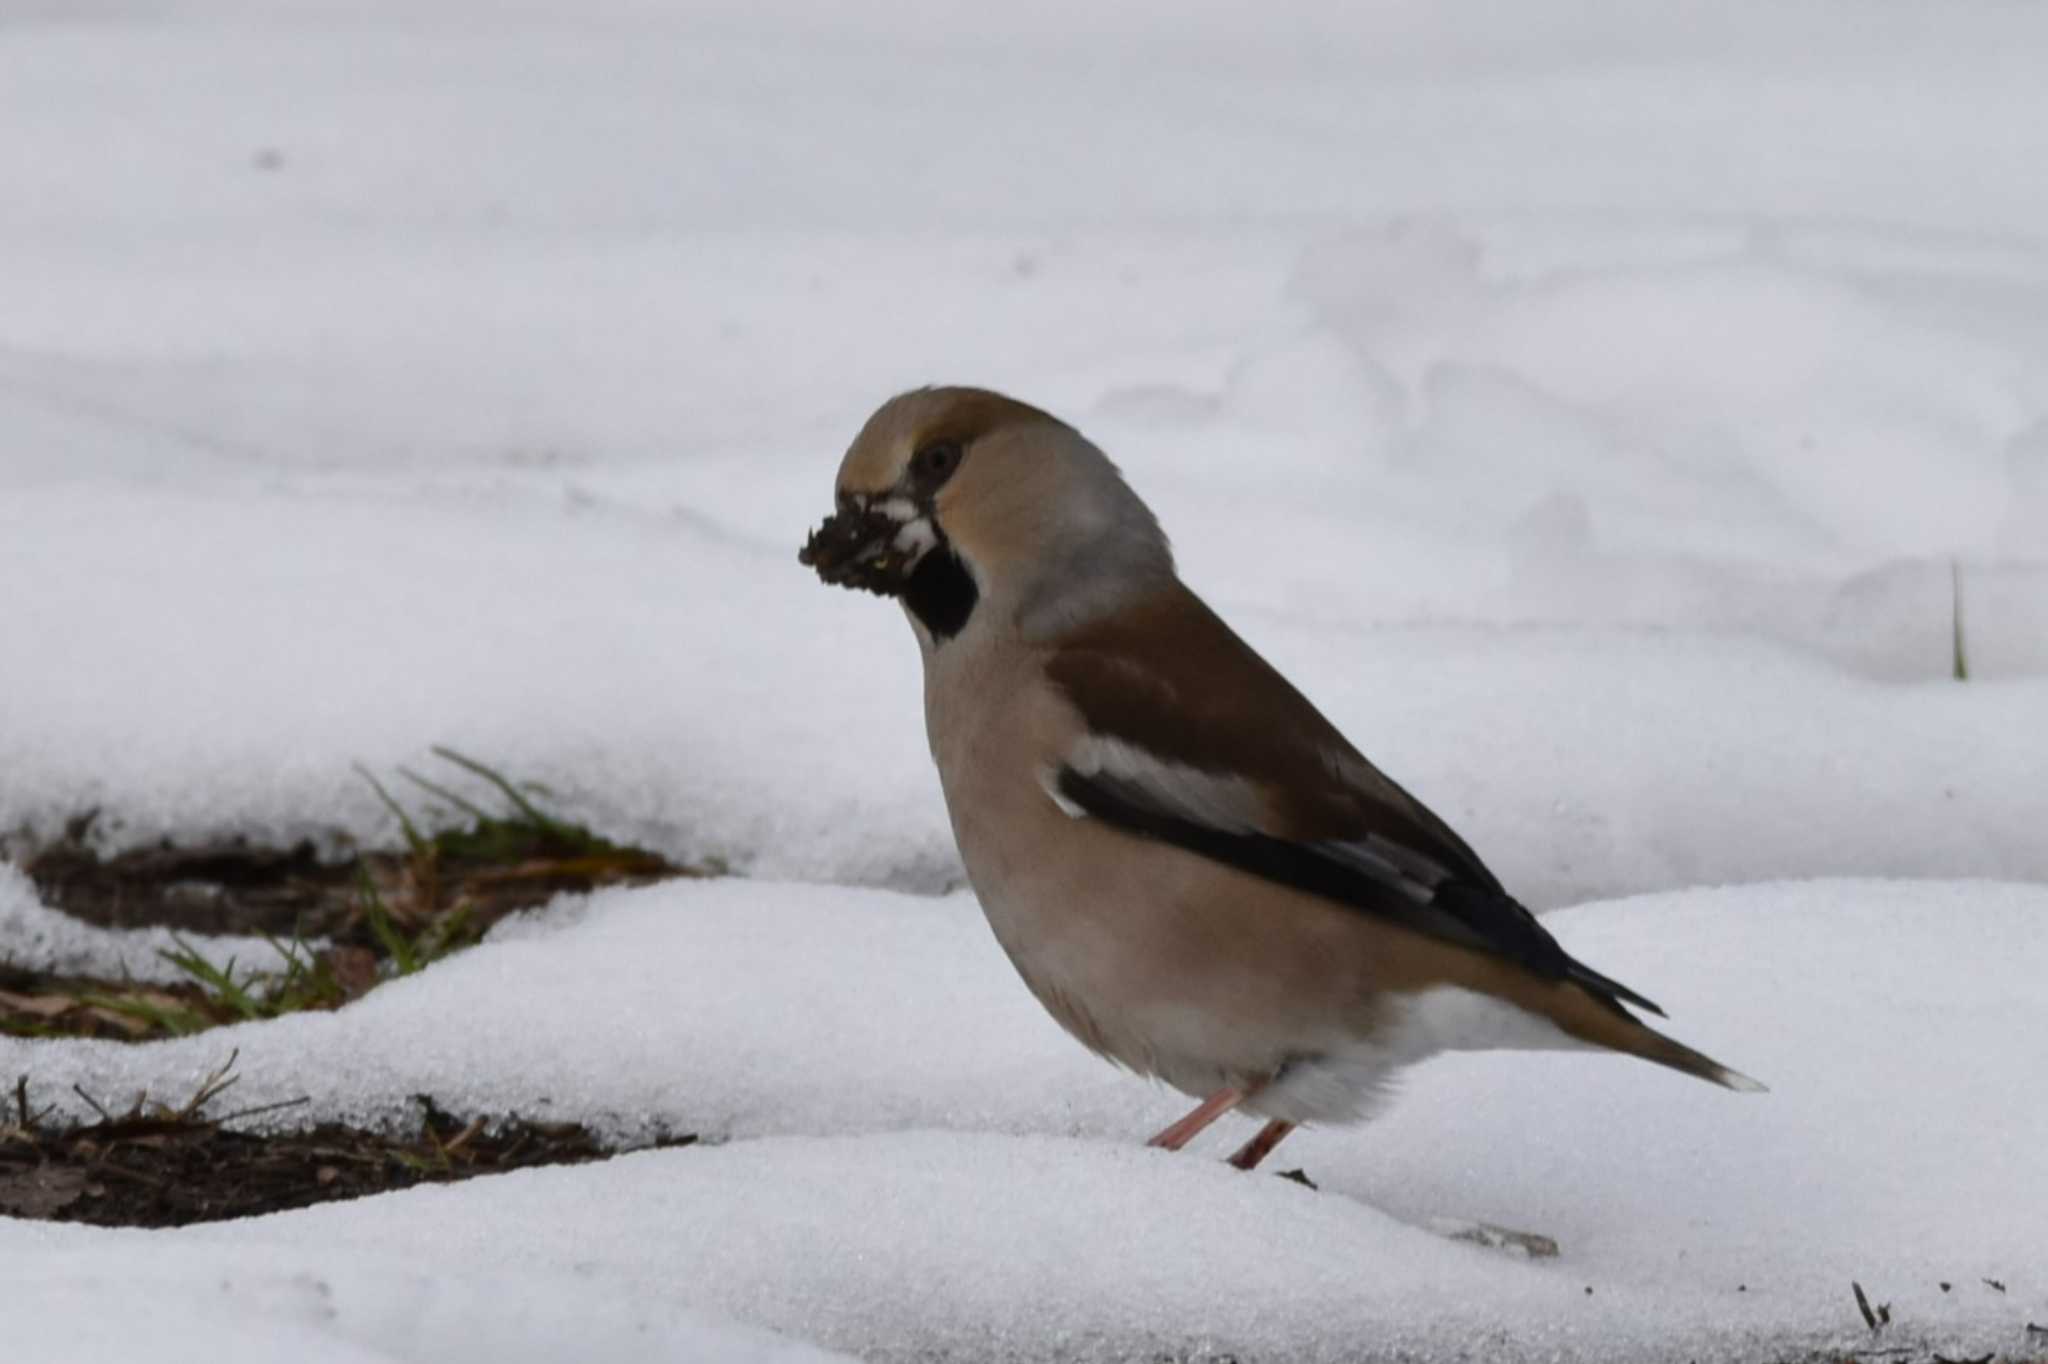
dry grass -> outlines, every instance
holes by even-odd
[[[173,985],[41,975],[0,964],[0,1032],[31,1036],[83,1036],[135,1040],[185,1035],[219,1025],[342,1006],[384,980],[411,973],[472,944],[505,915],[545,903],[557,894],[716,873],[721,868],[682,866],[648,850],[617,844],[541,806],[545,793],[452,750],[436,747],[433,754],[455,770],[446,782],[403,768],[399,775],[429,801],[427,809],[412,811],[369,771],[358,769],[397,820],[404,848],[368,851],[342,862],[322,861],[309,844],[279,850],[230,839],[199,846],[160,846],[103,857],[91,847],[91,815],[74,821],[59,840],[24,855],[23,866],[47,902],[88,922],[115,927],[161,926],[188,933],[268,937],[282,967],[261,970],[216,963],[181,939],[162,955],[183,977]]]

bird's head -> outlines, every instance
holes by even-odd
[[[798,558],[826,582],[901,599],[928,649],[960,634],[972,622],[992,620],[1031,636],[1051,633],[1172,578],[1171,553],[1156,521],[1103,453],[1077,431],[1045,412],[986,389],[946,387],[914,390],[889,400],[869,418],[839,465],[835,511],[809,538]]]

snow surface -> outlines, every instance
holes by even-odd
[[[822,591],[793,561],[845,442],[883,395],[934,378],[990,383],[1053,407],[1099,437],[1160,509],[1191,579],[1391,770],[1449,813],[1537,906],[1707,881],[1831,874],[2048,877],[2043,766],[2048,692],[2048,266],[2043,14],[2029,8],[1543,4],[1135,11],[1069,3],[966,21],[939,5],[819,14],[802,5],[186,4],[29,13],[0,44],[0,408],[0,579],[29,587],[0,597],[0,827],[44,830],[91,806],[110,845],[223,833],[396,836],[351,762],[387,772],[442,741],[560,790],[607,831],[762,874],[937,890],[959,880],[920,739],[913,645],[888,608]],[[1961,574],[1972,687],[1950,686],[1951,568]]]
[[[1847,1281],[1894,1305],[1891,1344],[2022,1354],[2048,1307],[2041,1222],[2046,894],[2048,820],[2048,11],[2032,5],[1578,0],[866,6],[635,0],[28,0],[0,18],[0,833],[48,834],[91,807],[107,847],[219,835],[396,841],[354,761],[386,775],[443,742],[549,788],[603,831],[755,877],[568,902],[348,1009],[155,1044],[0,1041],[0,1076],[28,1072],[43,1100],[182,1094],[240,1046],[243,1103],[308,1094],[313,1114],[401,1121],[418,1091],[455,1108],[577,1118],[622,1139],[689,1130],[727,1142],[176,1233],[105,1233],[0,1220],[0,1268],[48,1312],[8,1317],[25,1358],[805,1358],[758,1327],[870,1357],[1173,1354],[1769,1357],[1861,1343]],[[988,383],[1055,409],[1099,439],[1163,516],[1189,578],[1373,757],[1448,818],[1538,908],[1651,891],[1550,917],[1570,946],[1673,1008],[1675,1033],[1773,1084],[1747,1100],[1600,1057],[1458,1057],[1424,1066],[1385,1122],[1289,1140],[1323,1193],[1134,1147],[1178,1102],[1088,1059],[1037,1013],[960,894],[959,872],[922,739],[915,649],[891,609],[821,588],[793,562],[846,441],[881,397],[930,380]],[[0,870],[0,957],[148,977],[161,940],[71,925]],[[1444,1214],[1556,1234],[1560,1260],[1521,1264],[1417,1230]],[[1958,582],[1971,681],[1950,680]]]
[[[403,1255],[407,1268],[394,1270],[388,1245],[343,1256],[264,1246],[219,1246],[169,1259],[162,1238],[147,1232],[39,1237],[31,1224],[0,1222],[0,1254],[7,1255],[10,1302],[33,1303],[34,1311],[9,1312],[17,1357],[92,1362],[149,1358],[175,1364],[294,1361],[306,1364],[390,1364],[394,1361],[450,1361],[454,1364],[552,1364],[575,1360],[715,1361],[719,1364],[825,1364],[847,1358],[726,1320],[661,1304],[651,1293],[631,1297],[583,1282],[591,1276],[572,1266],[547,1274],[484,1273]]]
[[[163,492],[71,485],[0,503],[0,555],[28,552],[49,593],[0,605],[35,647],[0,654],[0,828],[102,806],[135,837],[234,831],[292,840],[339,824],[395,846],[397,830],[351,765],[437,767],[423,749],[440,741],[560,793],[561,805],[607,831],[686,856],[713,854],[751,873],[939,889],[959,876],[923,733],[916,646],[894,607],[822,588],[793,562],[800,512],[783,544],[731,550],[704,534],[502,500]],[[1874,680],[1747,634],[1354,621],[1322,602],[1292,610],[1229,609],[1231,617],[1375,759],[1461,828],[1505,879],[1539,907],[1610,893],[1799,873],[2047,877],[2048,676],[1971,683]],[[830,457],[814,456],[795,483],[810,510],[829,506]]]
[[[1893,1306],[1892,1343],[1965,1356],[2019,1350],[2048,1300],[2036,1194],[2047,1185],[2048,1007],[2037,968],[2048,948],[2048,888],[1984,883],[1811,882],[1697,891],[1562,910],[1549,920],[1571,951],[1664,1000],[1677,1035],[1767,1080],[1771,1094],[1738,1096],[1622,1057],[1504,1052],[1445,1058],[1416,1069],[1391,1114],[1366,1128],[1298,1133],[1275,1160],[1310,1172],[1321,1192],[1221,1165],[1252,1124],[1239,1118],[1178,1156],[1140,1145],[1185,1103],[1091,1058],[1057,1030],[1015,981],[969,899],[731,880],[607,893],[523,920],[472,951],[343,1009],[156,1044],[0,1040],[0,1074],[31,1071],[35,1103],[149,1088],[170,1098],[239,1047],[239,1105],[306,1093],[312,1104],[273,1121],[400,1117],[423,1087],[458,1109],[586,1119],[619,1134],[695,1132],[712,1143],[175,1233],[119,1234],[0,1221],[0,1256],[68,1256],[66,1274],[127,1250],[263,1272],[250,1292],[312,1303],[326,1280],[340,1321],[359,1333],[383,1289],[356,1281],[366,1263],[457,1323],[476,1310],[470,1277],[569,1280],[642,1322],[680,1311],[729,1317],[872,1358],[1116,1358],[1201,1349],[1258,1358],[1436,1357],[1482,1349],[1492,1358],[1770,1358],[1858,1341],[1851,1279]],[[1445,1214],[1554,1235],[1558,1259],[1521,1262],[1425,1231]]]

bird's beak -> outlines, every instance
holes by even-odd
[[[824,582],[892,597],[900,595],[913,570],[939,540],[930,516],[906,497],[868,498],[842,496],[840,509],[813,531],[798,556],[799,562],[815,570]]]

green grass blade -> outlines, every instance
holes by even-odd
[[[138,1020],[169,1036],[188,1036],[213,1027],[213,1021],[194,1010],[179,1008],[168,1008],[137,998],[95,994],[82,994],[77,997],[80,1003]]]
[[[172,938],[178,950],[159,949],[158,955],[183,972],[208,993],[211,999],[247,1021],[266,1016],[263,1006],[234,975],[234,959],[230,959],[224,967],[217,967],[194,949],[183,938],[173,933]]]
[[[435,745],[430,750],[433,754],[466,770],[488,782],[501,792],[517,811],[536,827],[566,838],[575,838],[579,832],[561,824],[536,806],[506,777],[477,760],[468,757],[444,746]]]
[[[491,823],[498,822],[497,818],[473,802],[446,788],[435,783],[409,768],[399,767],[400,774],[429,793],[445,801],[482,822]]]
[[[428,842],[402,806],[368,768],[358,762],[353,765],[355,770],[371,787],[373,791],[386,808],[398,821],[408,847],[415,856],[424,856],[428,849]]]
[[[393,964],[398,974],[409,975],[419,970],[422,964],[412,942],[399,931],[367,869],[358,864],[358,880],[364,898],[365,912],[370,930]]]
[[[1952,678],[1960,682],[1970,680],[1966,651],[1962,585],[1959,561],[1951,560],[1952,610]]]

